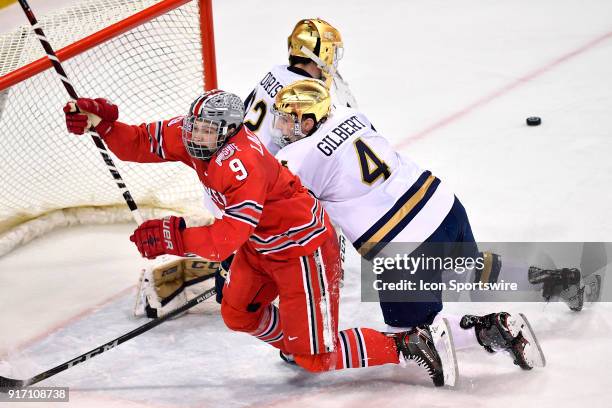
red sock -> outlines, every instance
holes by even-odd
[[[372,329],[364,328],[354,328],[339,332],[339,346],[337,352],[341,353],[341,357],[336,365],[336,369],[351,368],[356,368],[381,365],[390,363],[395,364],[399,363],[398,353],[395,342],[392,338]]]
[[[355,328],[339,332],[336,349],[334,352],[315,355],[295,355],[294,357],[297,364],[309,371],[316,372],[345,369],[346,368],[357,368],[381,365],[386,364],[399,364],[398,354],[395,342],[392,338],[372,329],[362,328]]]
[[[280,316],[278,308],[272,304],[269,304],[262,314],[260,320],[258,327],[256,330],[249,333],[259,339],[277,348],[282,349],[284,344],[283,339],[284,338],[282,328],[280,324]]]

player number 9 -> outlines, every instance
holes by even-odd
[[[238,173],[235,178],[240,181],[241,181],[247,178],[248,174],[247,170],[246,169],[240,159],[234,159],[229,162],[229,166],[230,168],[233,172]]]

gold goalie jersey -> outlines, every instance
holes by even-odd
[[[278,152],[276,157],[301,179],[304,185],[310,189],[322,202],[333,222],[338,225],[360,254],[367,259],[373,258],[388,242],[402,242],[419,243],[425,241],[442,222],[450,210],[454,201],[454,194],[437,178],[407,158],[398,154],[386,139],[377,133],[365,115],[351,108],[338,107],[315,133],[285,147]]]

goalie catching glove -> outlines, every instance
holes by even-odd
[[[184,249],[182,233],[186,226],[184,219],[180,217],[170,216],[161,219],[155,219],[146,221],[138,227],[130,237],[130,241],[134,242],[142,256],[151,259],[164,254],[184,256]]]
[[[213,278],[219,266],[219,262],[212,262],[199,257],[178,257],[165,255],[157,259],[151,267],[142,270],[134,312],[134,316],[154,318],[160,317],[177,308],[214,286]],[[208,307],[203,303],[190,309],[188,313],[201,313]]]
[[[63,109],[65,114],[67,128],[70,133],[81,135],[87,131],[91,131],[95,130],[102,138],[112,129],[114,123],[118,118],[118,106],[103,98],[90,99],[88,98],[80,98],[75,101],[71,101],[66,104]]]

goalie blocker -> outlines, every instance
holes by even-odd
[[[183,305],[200,294],[214,286],[214,277],[220,266],[219,262],[212,262],[197,256],[181,257],[169,255],[165,255],[157,258],[151,266],[142,270],[138,286],[137,296],[134,311],[134,316],[154,318],[160,317]],[[188,313],[202,313],[206,307],[205,303],[189,309]]]

